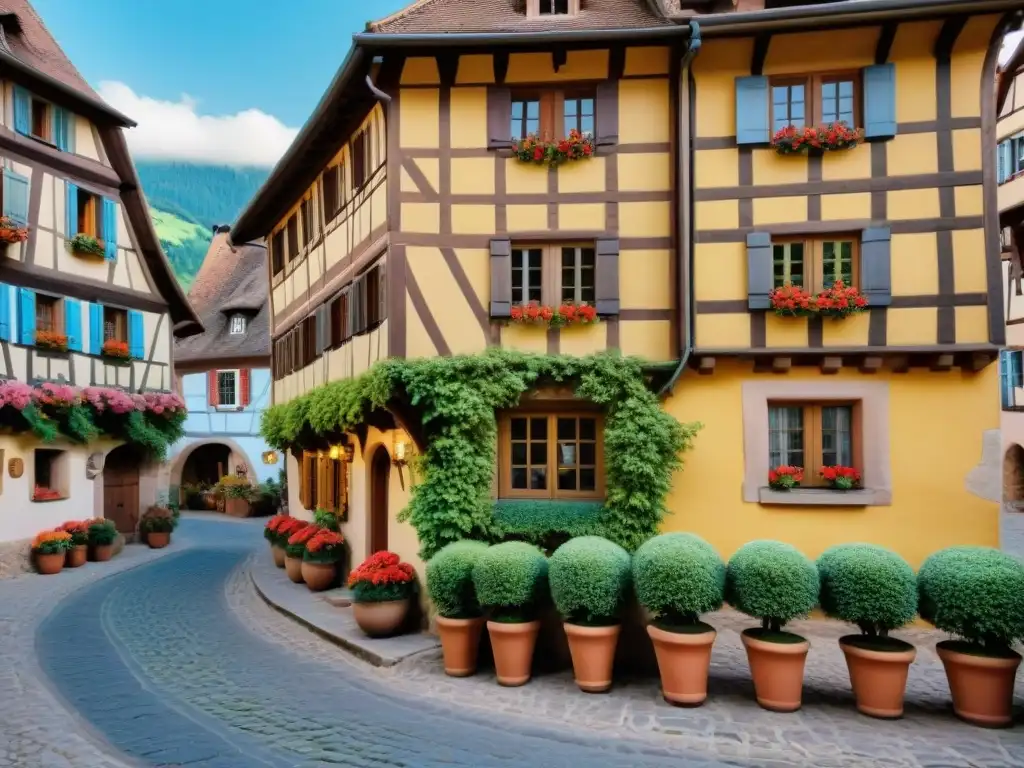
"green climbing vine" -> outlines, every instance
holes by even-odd
[[[655,533],[666,511],[664,504],[675,471],[681,466],[681,451],[689,447],[701,424],[681,424],[664,410],[645,382],[641,360],[608,353],[579,357],[538,355],[505,350],[492,350],[479,355],[380,362],[359,378],[329,383],[291,401],[265,410],[261,432],[271,446],[284,451],[310,437],[347,432],[364,422],[372,410],[383,408],[396,399],[411,405],[421,416],[427,448],[417,463],[418,482],[400,519],[409,520],[417,532],[425,560],[447,543],[464,538],[495,540],[514,533],[540,539],[546,528],[573,536],[582,531],[598,533],[632,549]],[[498,509],[490,495],[497,444],[496,411],[517,406],[521,394],[544,384],[573,384],[578,397],[601,406],[605,413],[604,439],[606,494],[605,504],[585,509],[553,502],[547,507],[542,503]],[[560,510],[568,512],[569,518],[559,523]]]

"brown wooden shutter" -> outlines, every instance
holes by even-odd
[[[487,110],[488,144],[489,148],[509,148],[512,142],[511,129],[511,93],[509,88],[501,86],[489,86],[487,94]]]
[[[619,239],[598,239],[596,243],[596,259],[595,282],[596,308],[599,315],[618,315],[620,310],[619,289]]]
[[[619,115],[618,80],[608,80],[598,84],[596,94],[596,144],[601,145],[614,145],[618,143],[619,125]]]
[[[355,326],[353,330],[354,334],[362,333],[366,329],[367,321],[367,284],[366,275],[364,274],[357,279],[353,284],[353,289],[351,293],[355,303]]]
[[[312,458],[309,453],[305,452],[302,454],[301,469],[300,494],[300,502],[304,508],[309,509],[310,493],[310,480],[311,478],[310,465]]]
[[[770,294],[774,286],[771,237],[770,233],[764,232],[752,232],[747,235],[748,308],[752,310],[770,309]]]
[[[241,369],[239,373],[240,399],[240,403],[243,408],[249,405],[251,400],[251,373],[250,369]]]
[[[215,406],[219,405],[219,395],[217,371],[208,371],[208,401],[210,406]]]
[[[512,297],[511,276],[511,244],[509,240],[490,240],[490,262],[491,284],[490,316],[495,317],[509,317],[511,312]]]

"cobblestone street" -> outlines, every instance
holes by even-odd
[[[205,768],[260,766],[634,766],[974,766],[981,768],[1024,765],[1024,726],[997,732],[961,724],[948,711],[948,689],[933,650],[936,634],[921,630],[905,633],[920,649],[909,683],[907,718],[885,723],[860,716],[853,710],[843,658],[834,642],[844,629],[828,622],[809,622],[798,627],[812,636],[804,709],[792,715],[771,714],[755,706],[737,631],[749,622],[727,611],[711,618],[721,634],[715,647],[710,698],[698,709],[673,708],[660,700],[656,678],[618,680],[608,696],[578,693],[568,672],[543,676],[518,690],[497,687],[489,670],[464,681],[444,677],[435,653],[422,654],[387,670],[368,666],[273,610],[258,597],[244,567],[248,557],[265,555],[258,524],[186,520],[170,549],[157,551],[132,546],[106,567],[95,564],[51,578],[30,577],[0,582],[0,683],[8,694],[0,699],[0,766],[88,766],[92,767],[196,765]],[[1016,704],[1024,701],[1024,684],[1018,683]],[[1014,517],[1003,530],[1020,530]]]

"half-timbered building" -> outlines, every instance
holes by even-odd
[[[856,2],[589,0],[421,0],[361,32],[317,109],[234,228],[236,242],[266,236],[270,249],[274,403],[286,402],[327,382],[358,375],[383,358],[474,355],[491,346],[573,356],[611,350],[644,358],[669,414],[704,425],[668,499],[664,530],[694,530],[727,554],[750,538],[783,538],[812,555],[839,541],[868,540],[892,546],[913,562],[952,543],[997,543],[997,506],[971,492],[968,479],[981,460],[983,433],[998,426],[995,359],[1004,336],[996,200],[994,81],[999,43],[1015,3],[1005,0],[863,0]],[[350,472],[348,536],[354,557],[388,546],[412,558],[415,534],[395,518],[410,492],[390,468],[410,438],[399,415],[370,424],[349,464],[300,449],[287,458],[293,510],[311,509],[332,492],[324,478]],[[494,497],[602,498],[601,462],[576,466],[572,490],[531,485],[562,470],[552,435],[573,423],[574,455],[602,455],[601,420],[559,399],[529,417],[501,415]],[[563,303],[590,305],[602,322],[558,328],[515,322],[521,311]],[[549,168],[533,161],[531,135],[554,140],[554,152],[569,152],[570,132],[586,137],[587,156]],[[791,141],[807,127],[841,122],[853,131],[854,141],[802,148]],[[805,468],[804,488],[788,493],[769,488],[769,471],[779,464]],[[860,489],[831,493],[820,470],[838,464],[859,470]],[[852,314],[817,299],[840,280],[864,299]],[[791,311],[775,291],[798,287],[811,296],[810,311]],[[520,460],[516,441],[530,444],[530,458]]]

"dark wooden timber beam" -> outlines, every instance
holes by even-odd
[[[699,375],[709,375],[714,373],[716,362],[716,358],[712,357],[704,357],[699,359],[698,368]]]
[[[936,41],[934,49],[934,55],[937,60],[947,60],[951,57],[952,50],[967,21],[967,16],[960,15],[949,18],[944,22]]]
[[[876,356],[864,357],[859,367],[859,368],[862,373],[876,373],[882,368],[883,358]]]
[[[951,370],[954,364],[954,355],[948,353],[944,354],[940,354],[936,356],[931,366],[931,370],[938,372],[943,372]]]
[[[753,53],[751,63],[751,74],[759,76],[763,74],[763,69],[766,57],[768,53],[772,36],[770,32],[762,32],[755,37]]]
[[[886,22],[881,28],[875,52],[875,65],[887,64],[898,26],[898,22]]]
[[[835,374],[839,372],[843,365],[843,360],[841,357],[831,356],[822,357],[821,368],[821,372],[824,374]]]

